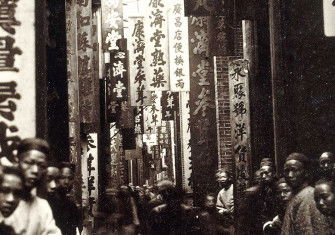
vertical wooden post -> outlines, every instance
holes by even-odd
[[[270,40],[271,60],[272,89],[273,105],[274,134],[275,159],[277,170],[281,169],[285,156],[287,156],[288,152],[286,141],[287,133],[286,133],[288,123],[286,107],[287,104],[285,96],[285,88],[286,82],[285,73],[285,69],[283,57],[282,12],[282,7],[283,1],[279,0],[269,0],[269,7]]]
[[[69,124],[69,134],[70,162],[76,164],[76,171],[74,188],[75,196],[77,203],[81,201],[81,186],[82,188],[81,180],[82,182],[81,173],[81,151],[80,128],[80,122],[79,99],[79,83],[77,69],[77,29],[76,8],[76,4],[74,0],[65,2],[66,16],[66,30],[67,52],[67,72],[68,86],[68,90]]]

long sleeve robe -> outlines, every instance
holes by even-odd
[[[281,233],[283,235],[296,235],[294,234],[312,235],[316,234],[320,235],[335,234],[334,225],[334,219],[328,218],[322,214],[316,207],[314,199],[314,187],[308,186],[303,189],[291,199],[288,206],[286,210]]]

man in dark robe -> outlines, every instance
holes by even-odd
[[[60,167],[59,185],[58,189],[57,198],[52,204],[58,204],[53,206],[57,208],[55,211],[54,215],[57,225],[61,230],[64,235],[76,235],[76,229],[81,227],[80,222],[82,217],[78,208],[73,200],[69,196],[70,191],[72,190],[74,177],[74,173],[75,169],[73,164],[67,162],[63,162]]]
[[[191,208],[183,204],[182,205],[183,197],[182,192],[178,190],[171,184],[166,183],[164,189],[160,189],[160,193],[164,202],[164,204],[157,206],[151,211],[150,216],[150,225],[149,234],[158,234],[162,235],[177,234],[194,234],[192,230],[193,228],[193,212]]]
[[[260,182],[259,184],[247,189],[245,193],[245,200],[241,201],[242,206],[238,210],[239,215],[238,219],[240,228],[238,228],[241,234],[262,234],[263,230],[263,224],[268,221],[272,219],[277,215],[276,205],[275,200],[276,196],[275,183],[275,175],[274,171],[273,164],[267,157],[266,160],[261,162],[261,166],[259,170],[260,178]]]
[[[330,234],[326,232],[328,230],[327,223],[325,223],[325,218],[316,207],[316,204],[314,200],[314,188],[309,185],[309,159],[304,155],[300,153],[293,153],[288,156],[284,165],[284,173],[286,181],[291,187],[294,195],[288,205],[286,210],[281,234],[285,235],[304,234]]]
[[[280,234],[283,220],[285,213],[286,208],[293,195],[292,194],[292,189],[287,183],[284,178],[282,178],[277,181],[276,186],[276,193],[277,195],[276,202],[278,206],[277,210],[278,214],[270,221],[266,222],[263,226],[264,235],[265,234],[272,234],[270,235]]]

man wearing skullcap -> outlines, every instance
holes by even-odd
[[[304,234],[330,234],[326,225],[324,217],[317,208],[314,199],[314,188],[309,185],[309,159],[304,155],[300,153],[293,153],[288,156],[284,165],[284,171],[285,179],[291,188],[294,196],[289,203],[286,210],[281,234],[285,235]]]
[[[17,208],[7,221],[9,221],[9,225],[13,226],[17,234],[30,235],[46,235],[48,234],[57,235],[62,233],[56,225],[51,209],[47,201],[37,196],[35,192],[37,186],[41,183],[47,168],[47,160],[49,153],[49,145],[45,140],[34,138],[27,138],[20,142],[17,149],[17,155],[19,162],[19,166],[22,170],[25,178],[25,185],[27,192],[27,196],[25,200],[21,200]]]

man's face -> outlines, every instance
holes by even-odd
[[[260,169],[260,173],[261,181],[265,183],[269,183],[273,181],[274,177],[273,168],[270,166],[262,166]]]
[[[277,191],[280,202],[285,203],[283,204],[287,204],[292,197],[292,190],[290,186],[286,183],[281,183],[277,185]]]
[[[221,173],[217,174],[217,182],[220,184],[225,184],[227,183],[229,178],[228,177],[227,173],[225,172],[219,172]]]
[[[19,166],[23,171],[25,178],[25,182],[27,189],[31,189],[37,186],[38,182],[40,181],[46,170],[47,166],[47,158],[45,154],[37,150],[31,150],[24,153],[20,156]]]
[[[306,175],[304,167],[302,163],[296,160],[288,160],[290,161],[286,161],[284,165],[284,173],[286,182],[294,189],[298,188],[299,187],[304,183]]]
[[[70,192],[72,188],[73,184],[74,177],[73,173],[71,169],[67,167],[65,167],[61,169],[60,182],[60,187],[61,187],[67,191],[65,192]]]
[[[14,211],[18,205],[19,202],[22,197],[23,191],[23,184],[21,178],[16,175],[12,174],[5,174],[3,177],[3,181],[1,185],[0,186],[0,210],[3,216],[6,217],[10,216]]]
[[[213,196],[209,195],[206,196],[205,207],[208,208],[214,208],[215,206],[215,198]]]
[[[334,162],[332,158],[326,153],[324,153],[320,156],[319,161],[319,165],[321,172],[324,176],[331,176],[332,172],[333,174],[334,166]]]
[[[48,167],[47,170],[47,190],[48,194],[53,195],[55,194],[59,185],[60,174],[60,170],[56,167]]]
[[[316,185],[314,193],[314,197],[315,199],[316,205],[320,212],[325,215],[334,215],[335,213],[335,196],[333,190],[332,190],[330,185],[326,183],[324,183]]]

